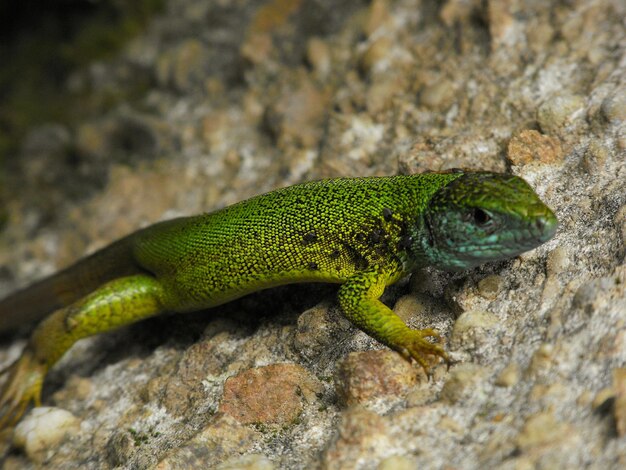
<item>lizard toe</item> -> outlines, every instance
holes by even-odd
[[[19,359],[8,368],[5,372],[7,376],[0,393],[0,429],[11,427],[20,419],[30,404],[40,405],[41,390],[46,370],[45,366],[39,363],[27,349]]]

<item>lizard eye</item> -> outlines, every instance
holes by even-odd
[[[472,215],[475,224],[481,227],[487,226],[492,220],[491,216],[485,211],[481,209],[477,208],[474,208]]]

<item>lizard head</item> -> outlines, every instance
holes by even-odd
[[[486,262],[515,256],[538,246],[552,238],[556,231],[558,222],[554,214],[539,198],[526,181],[516,176],[484,172],[465,173],[436,192],[430,200],[424,212],[421,223],[420,249],[430,264],[441,269],[453,270],[470,268]]]

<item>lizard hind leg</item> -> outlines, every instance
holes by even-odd
[[[17,422],[31,402],[39,407],[42,386],[46,373],[77,340],[114,329],[164,312],[163,303],[164,291],[161,285],[154,277],[147,275],[134,275],[113,280],[103,285],[92,293],[68,306],[57,310],[39,324],[34,331],[20,358],[5,370],[6,379],[0,390],[0,429],[11,426]]]

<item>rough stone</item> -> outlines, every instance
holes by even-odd
[[[268,366],[251,369],[227,380],[224,386],[224,395],[220,404],[220,412],[233,417],[242,424],[264,423],[271,424],[292,424],[303,411],[305,406],[314,402],[316,393],[321,393],[320,383],[305,369],[294,364],[274,364]]]
[[[391,442],[388,434],[388,426],[383,418],[372,412],[359,408],[348,409],[343,415],[338,430],[338,434],[324,454],[323,461],[324,467],[330,470],[339,469],[358,469],[361,462],[374,461],[385,455]]]
[[[9,93],[0,117],[0,153],[8,147],[1,136],[28,136],[10,144],[2,158],[0,220],[0,296],[22,287],[141,227],[169,218],[215,210],[272,189],[319,178],[366,176],[461,168],[511,172],[525,178],[560,219],[556,238],[518,257],[455,273],[426,269],[387,289],[381,300],[413,327],[439,329],[454,364],[448,372],[442,363],[428,380],[414,364],[417,383],[409,386],[409,375],[389,373],[410,364],[380,359],[394,354],[348,324],[339,312],[333,290],[291,286],[265,291],[196,315],[164,317],[78,342],[48,376],[42,399],[71,411],[82,427],[36,461],[5,443],[0,448],[6,468],[98,468],[208,468],[252,462],[283,468],[373,468],[406,464],[416,468],[585,468],[626,468],[619,381],[611,373],[626,364],[626,247],[626,184],[624,114],[624,1],[427,1],[419,0],[356,2],[277,0],[258,2],[165,1],[162,13],[150,18],[132,41],[47,82],[68,88],[70,96],[50,95],[45,86],[32,93]],[[346,409],[336,390],[343,357],[382,348],[348,372],[365,377],[351,391],[381,393],[363,402],[370,411]],[[238,385],[252,408],[232,397],[233,408],[263,421],[245,425],[218,410],[227,379],[247,378],[257,387]],[[26,341],[26,327],[0,349],[0,362],[9,363]],[[65,54],[76,45],[46,37],[45,50]],[[285,400],[285,413],[262,400],[264,387]],[[24,86],[37,77],[27,69],[12,73]],[[298,371],[258,372],[287,362]],[[41,103],[54,111],[28,118]],[[14,54],[25,62],[38,60],[38,54]],[[22,130],[4,124],[23,120]]]
[[[451,368],[450,373],[441,391],[441,399],[448,403],[455,404],[467,399],[474,394],[480,384],[485,378],[487,373],[486,369],[478,365],[466,363]]]
[[[188,468],[214,468],[218,464],[230,465],[241,458],[241,454],[251,451],[261,437],[258,432],[240,424],[236,419],[226,415],[220,415],[211,423],[190,440],[186,442],[163,458],[155,468],[159,470],[174,470]],[[259,456],[251,457],[252,461],[257,461],[260,465],[264,461]]]
[[[623,87],[618,89],[613,93],[612,93],[603,100],[601,106],[601,111],[603,116],[609,123],[614,124],[624,123],[626,120],[626,92]]]
[[[335,382],[338,397],[343,405],[351,406],[358,404],[364,404],[370,401],[386,397],[403,397],[417,382],[417,371],[397,353],[383,350],[358,353],[351,353],[339,366]]]
[[[47,452],[57,447],[67,438],[79,432],[80,428],[79,420],[69,412],[63,409],[48,407],[37,407],[32,410],[15,428],[13,441],[15,446],[24,450],[26,454],[31,460],[41,462],[45,457]]]
[[[549,136],[543,135],[536,131],[532,130],[526,130],[513,137],[509,143],[507,153],[508,160],[514,165],[527,165],[533,163],[541,163],[545,164],[560,163],[564,156],[559,140]]]
[[[296,332],[294,338],[294,346],[301,356],[310,361],[314,361],[318,360],[325,355],[338,336],[345,334],[347,330],[351,328],[349,323],[340,313],[329,311],[330,305],[326,303],[322,303],[302,313],[298,318]]]

